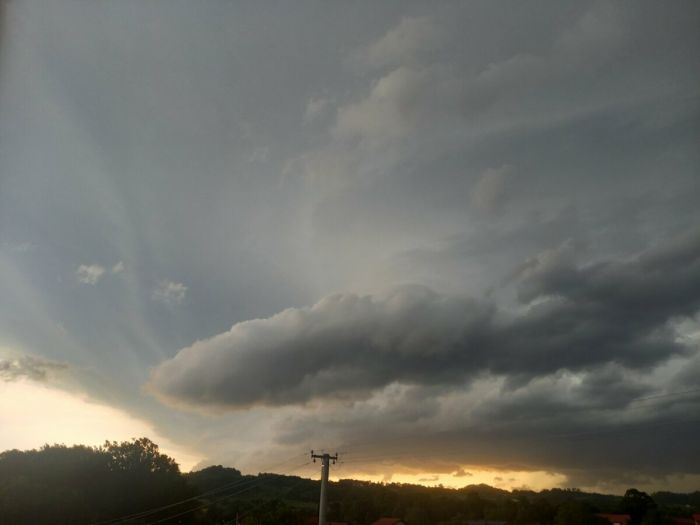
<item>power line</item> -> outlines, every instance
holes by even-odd
[[[231,488],[240,484],[248,480],[244,479],[231,482],[198,495],[166,505],[149,509],[135,513],[100,522],[93,523],[90,525],[110,525],[122,522],[127,520],[145,517],[152,514],[178,506],[191,501],[197,500],[204,496],[210,495],[217,492]]]
[[[243,493],[256,487],[259,481],[247,487],[238,491],[201,505],[161,519],[153,522],[149,522],[148,525],[152,525],[162,523],[189,513],[197,511],[230,497]]]
[[[199,506],[161,519],[157,521],[149,522],[148,525],[156,525],[184,515],[207,507],[231,497],[238,495],[247,491],[251,490],[264,481],[264,480],[259,474],[258,479],[252,480],[252,485],[233,493],[222,496],[217,499],[205,503]],[[305,466],[310,464],[312,462],[308,461],[291,469],[289,472],[292,472]]]
[[[300,478],[288,485],[284,495],[286,497],[298,486],[303,483],[315,483],[315,481],[307,478],[301,478]],[[238,525],[238,519],[242,518],[253,513],[253,510],[247,510],[240,514],[236,513],[237,517],[236,525]],[[311,462],[307,462],[304,466],[309,464]]]
[[[166,505],[99,522],[92,522],[91,525],[113,525],[130,519],[143,518],[168,509],[215,494],[222,491],[247,484],[257,480],[240,479],[209,490],[199,495],[188,498]],[[361,454],[357,457],[353,457],[353,453],[345,451],[351,457],[343,462],[350,464],[358,464],[374,462],[378,460],[386,460],[393,461],[415,456],[416,452],[408,452],[401,454]],[[629,426],[636,424],[634,422],[612,428],[549,435],[544,437],[545,440],[592,436],[626,430]],[[699,393],[700,388],[681,391],[664,393],[641,397],[631,400],[628,404],[640,403]],[[398,442],[411,441],[415,438],[408,436],[402,439],[396,439],[388,442],[370,441],[362,441],[350,444],[351,450],[355,444],[360,444],[358,451],[367,450],[380,445],[394,445]],[[167,520],[205,507],[219,501],[254,488],[259,483],[253,483],[253,485],[232,494],[225,495],[211,502],[164,519]],[[673,420],[669,421],[653,422],[642,426],[647,427],[663,426],[696,421],[692,420]],[[262,470],[272,470],[305,454],[299,454]],[[623,409],[627,411],[645,409],[650,407],[644,405]],[[443,445],[442,450],[452,450],[459,451],[464,448],[454,446],[447,449]],[[292,470],[308,465],[308,461]],[[512,440],[518,437],[510,435]],[[503,435],[498,437],[503,440]]]
[[[115,518],[98,522],[91,523],[91,525],[111,525],[132,519],[143,518],[161,511],[181,505],[188,502],[200,499],[207,496],[242,484],[251,480],[243,479],[232,481],[204,492],[204,493],[166,505],[145,510]],[[265,468],[265,470],[270,469],[277,468],[299,457],[306,455],[304,452],[291,457],[283,461]]]

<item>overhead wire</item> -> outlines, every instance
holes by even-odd
[[[97,522],[91,522],[90,525],[112,525],[129,520],[142,518],[189,502],[194,501],[221,491],[226,490],[245,483],[251,480],[244,478],[229,482],[200,494],[165,505],[110,519]],[[277,468],[307,453],[303,454],[299,454],[265,468],[267,470]]]
[[[256,479],[252,480],[252,484],[245,488],[230,494],[225,495],[196,507],[181,512],[149,523],[146,525],[156,525],[187,514],[193,512],[197,511],[234,496],[238,495],[253,489],[263,482],[264,478],[259,475]],[[291,469],[289,472],[293,472],[311,463],[311,461],[308,461]]]
[[[166,505],[111,519],[92,523],[89,525],[113,525],[131,519],[144,518],[165,510],[233,488],[252,484],[239,491],[221,496],[217,499],[199,506],[151,523],[156,524],[203,508],[222,500],[253,489],[260,483],[260,479],[247,479],[243,478],[211,489],[201,494]],[[348,459],[343,459],[342,464],[362,464],[373,463],[380,460],[385,463],[388,461],[395,462],[402,459],[416,456],[415,452],[411,452],[388,454],[363,454],[362,451],[372,449],[379,445],[393,445],[405,441],[413,441],[413,436],[382,442],[375,440],[350,443],[350,450],[344,450],[341,454]],[[642,406],[628,407],[624,411],[638,410],[650,408],[645,402],[700,393],[700,388],[681,391],[664,393],[636,398],[628,402],[629,405],[638,403]],[[548,440],[554,439],[584,437],[624,431],[633,423],[629,423],[611,428],[549,435],[544,438]],[[636,426],[652,427],[695,422],[695,420],[684,420],[641,423]],[[277,468],[305,454],[295,455],[281,462],[270,466],[262,470],[269,470]],[[462,451],[463,447],[456,446],[448,447],[441,446],[441,450]],[[291,472],[309,464],[308,461],[294,468]],[[356,452],[360,452],[358,456],[352,457]],[[515,435],[510,438],[515,439]]]

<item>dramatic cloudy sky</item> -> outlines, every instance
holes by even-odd
[[[473,1],[469,2],[259,2],[168,0],[11,0],[1,2],[0,104],[0,448],[28,448],[50,441],[94,443],[148,434],[188,468],[221,462],[247,471],[291,469],[310,448],[342,452],[336,476],[457,485],[482,482],[502,487],[574,486],[619,492],[627,487],[700,489],[700,198],[700,4],[694,1],[646,2]],[[318,476],[313,464],[295,471]]]

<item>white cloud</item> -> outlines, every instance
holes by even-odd
[[[163,303],[172,305],[175,304],[181,304],[185,297],[188,287],[181,283],[165,280],[161,280],[152,295],[152,298]]]
[[[125,268],[124,262],[120,260],[108,269],[103,266],[96,264],[89,265],[81,264],[76,271],[76,277],[80,283],[86,284],[95,285],[108,273],[114,275],[122,273]]]
[[[118,261],[117,263],[112,266],[111,271],[112,274],[118,274],[123,272],[125,268],[123,261]]]
[[[90,265],[81,264],[78,268],[76,272],[76,276],[78,280],[82,283],[86,284],[95,285],[102,277],[106,271],[104,267],[96,264]]]
[[[356,137],[376,146],[388,140],[401,137],[415,128],[420,109],[424,106],[420,102],[426,96],[431,80],[427,71],[403,66],[388,73],[378,81],[367,98],[339,109],[336,125],[333,131],[335,137],[342,140],[352,139]]]

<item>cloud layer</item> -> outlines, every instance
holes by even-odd
[[[691,460],[690,417],[699,411],[690,394],[641,402],[635,398],[695,389],[700,371],[696,228],[700,221],[700,110],[696,53],[699,2],[596,1],[590,3],[526,2],[279,3],[273,6],[211,1],[194,13],[188,0],[129,1],[19,0],[4,4],[0,95],[0,345],[72,365],[80,391],[152,422],[168,436],[210,456],[211,461],[256,470],[264,457],[349,441],[378,441],[407,441],[402,467],[471,472],[505,462],[601,481],[642,464],[635,474],[657,476],[659,489],[669,472],[700,472]],[[592,429],[611,433],[575,450],[563,440],[549,446],[553,434],[580,434]],[[170,403],[196,409],[177,412],[142,391],[151,370],[150,389]],[[442,443],[447,451],[466,444],[453,459],[424,444]],[[198,413],[212,410],[226,414],[215,418]]]
[[[302,403],[319,398],[371,392],[395,382],[426,385],[457,384],[483,373],[512,376],[522,380],[563,370],[575,371],[612,362],[632,369],[649,367],[687,351],[667,324],[673,318],[693,315],[700,306],[700,230],[695,230],[667,244],[648,250],[629,261],[605,261],[578,267],[565,254],[565,247],[545,253],[527,262],[517,276],[522,307],[515,312],[499,311],[489,302],[441,295],[422,287],[404,287],[380,297],[337,294],[325,298],[309,308],[289,309],[267,319],[238,323],[227,332],[184,349],[153,371],[150,386],[161,397],[188,405],[237,408],[258,404],[279,405]]]

